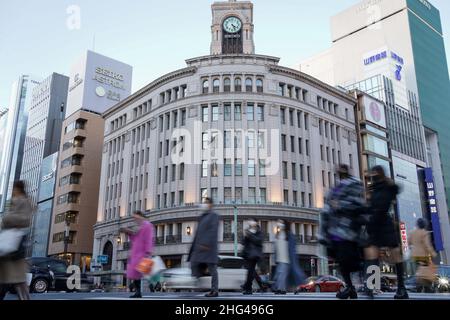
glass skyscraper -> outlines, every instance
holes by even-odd
[[[4,143],[2,160],[0,166],[0,213],[5,212],[6,203],[11,198],[13,182],[20,179],[27,126],[29,106],[31,102],[33,89],[40,83],[40,79],[27,75],[22,75],[13,85],[9,108],[5,134],[3,138]]]

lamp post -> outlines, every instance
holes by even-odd
[[[68,255],[68,246],[70,238],[70,231],[71,215],[70,213],[66,213],[65,216],[65,220],[66,226],[65,224],[64,241],[64,256],[66,260],[69,260]],[[71,262],[72,261],[68,261],[69,265]]]
[[[236,205],[234,207],[234,244],[234,256],[237,257],[238,255],[238,233],[237,235],[238,227],[238,221],[237,217],[238,213],[238,209]]]

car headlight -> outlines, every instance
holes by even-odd
[[[308,284],[309,286],[310,284],[310,286],[314,284],[314,281],[310,281]]]
[[[439,279],[439,285],[443,285],[445,286],[449,285],[449,281],[448,278],[444,277],[440,278]]]

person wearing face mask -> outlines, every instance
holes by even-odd
[[[153,240],[153,226],[145,217],[143,212],[139,211],[135,211],[133,214],[133,219],[135,224],[135,228],[120,228],[120,232],[122,232],[129,235],[131,243],[131,250],[127,265],[127,278],[133,281],[133,284],[135,288],[135,294],[129,298],[137,299],[142,298],[141,287],[141,278],[144,276],[137,270],[138,266],[142,259],[151,257],[154,245]]]
[[[253,281],[256,277],[256,266],[259,261],[262,257],[263,253],[263,235],[258,224],[256,220],[252,219],[249,223],[249,227],[246,229],[245,234],[243,241],[243,245],[244,247],[242,255],[246,262],[247,276],[246,281],[243,287],[243,295],[252,295],[252,287]]]
[[[320,243],[326,246],[328,251],[328,255],[336,261],[339,266],[340,272],[346,285],[345,289],[337,293],[336,297],[340,299],[357,299],[357,294],[351,278],[351,273],[361,271],[362,257],[362,251],[359,240],[360,241],[362,226],[361,219],[364,209],[363,186],[361,181],[350,175],[348,166],[344,164],[340,164],[336,170],[339,177],[339,182],[327,195],[324,209],[321,213],[321,236]]]
[[[364,251],[366,260],[366,267],[373,265],[379,265],[379,260],[381,248],[388,248],[391,259],[395,264],[397,276],[397,292],[394,299],[409,299],[408,294],[404,284],[404,269],[399,229],[390,213],[390,209],[400,191],[399,186],[386,176],[383,167],[379,166],[375,166],[371,170],[372,183],[369,189],[368,202],[368,213],[369,217],[367,225],[368,244]],[[373,298],[373,292],[366,289],[369,296]]]
[[[202,214],[198,223],[197,230],[189,253],[188,260],[191,264],[192,273],[196,278],[203,276],[202,267],[206,265],[211,277],[211,291],[204,296],[209,297],[218,297],[219,286],[217,269],[218,259],[218,233],[219,217],[213,210],[213,201],[209,198],[205,198],[204,202],[201,206]]]

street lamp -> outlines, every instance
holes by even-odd
[[[236,205],[234,207],[234,244],[234,256],[237,257],[238,255],[238,236],[237,232],[238,226],[238,218],[237,220],[238,213],[238,209]]]
[[[186,233],[189,237],[191,235],[192,231],[190,226],[187,226],[186,231]]]

